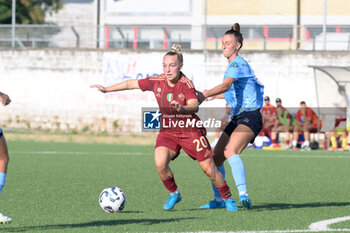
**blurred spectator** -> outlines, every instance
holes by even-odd
[[[318,129],[322,127],[322,123],[319,119],[315,113],[311,108],[307,107],[305,101],[301,101],[300,104],[300,108],[297,112],[295,119],[296,119],[296,124],[293,131],[293,143],[292,141],[293,150],[297,150],[297,141],[299,137],[299,133],[303,132],[304,136],[304,141],[301,146],[301,148],[306,150],[311,148],[310,147],[310,133],[316,133]]]
[[[348,134],[346,126],[346,118],[342,118],[344,117],[341,115],[336,119],[335,120],[335,128],[328,134],[330,139],[330,146],[328,149],[328,150],[333,151],[338,149],[338,142],[340,138],[340,146],[339,150],[342,151],[347,150],[348,148],[348,139],[347,141]]]
[[[285,132],[286,138],[286,145],[285,149],[289,149],[290,143],[290,133],[293,132],[293,128],[296,124],[294,116],[291,115],[287,109],[282,106],[282,102],[280,98],[276,98],[276,120],[271,134],[272,146],[276,148],[280,147],[278,143],[277,142],[277,136],[279,132]]]
[[[332,131],[326,134],[326,138],[328,136],[330,140],[330,146],[327,150],[333,151],[338,149],[338,142],[340,142],[340,146],[339,151],[343,151],[348,149],[348,133],[346,125],[346,119],[347,118],[343,117],[346,112],[346,107],[341,107],[337,104],[335,104],[335,105],[340,112],[338,116],[335,120],[334,127]]]
[[[276,98],[275,102],[276,104],[276,109],[278,106],[282,106],[282,100],[280,98]]]
[[[211,143],[211,147],[214,148],[218,141],[222,132],[226,127],[231,120],[230,109],[229,105],[227,104],[226,103],[225,111],[225,115],[220,119],[221,121],[221,127],[216,129],[215,138],[213,142]]]
[[[267,96],[265,96],[264,99],[264,105],[261,110],[261,113],[263,121],[263,127],[259,135],[262,136],[267,136],[271,138],[271,134],[276,118],[276,107],[271,104],[270,103],[270,98]]]

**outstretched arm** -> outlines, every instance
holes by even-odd
[[[4,106],[8,105],[11,101],[11,100],[7,94],[0,92],[0,100],[3,106]]]
[[[206,100],[209,101],[215,99],[222,99],[226,98],[224,96],[224,94],[220,94],[215,96],[209,97],[205,97],[203,93],[207,91],[207,90],[202,91],[204,92],[196,91],[196,92],[199,104],[200,104],[204,101]]]
[[[232,85],[232,83],[236,80],[233,78],[225,78],[224,82],[209,90],[207,90],[203,91],[203,94],[206,98],[215,96],[215,98],[222,97],[221,94],[222,94],[229,90]]]
[[[112,92],[126,90],[134,89],[138,89],[140,88],[138,82],[139,81],[135,79],[131,79],[113,85],[111,86],[105,87],[101,85],[98,84],[94,84],[89,87],[93,88],[97,88],[100,91],[104,93],[108,92]]]

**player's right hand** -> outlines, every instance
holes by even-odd
[[[103,86],[98,84],[94,84],[89,87],[91,88],[96,88],[100,91],[104,93],[106,92],[106,88]]]

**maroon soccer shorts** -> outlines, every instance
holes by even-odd
[[[157,137],[155,148],[162,146],[166,147],[176,152],[176,156],[174,159],[179,155],[181,147],[193,160],[203,161],[213,156],[214,154],[209,142],[205,135],[201,133],[197,133],[190,137],[180,137],[175,134],[168,133],[164,132],[160,132]]]

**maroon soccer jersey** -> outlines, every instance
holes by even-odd
[[[158,103],[161,114],[161,127],[160,131],[176,134],[181,137],[192,137],[199,132],[205,132],[204,127],[200,127],[195,123],[200,119],[195,113],[187,114],[179,113],[172,107],[170,103],[172,100],[176,100],[178,102],[183,106],[187,105],[188,100],[197,98],[193,83],[186,77],[181,73],[180,78],[176,84],[172,87],[168,85],[166,77],[164,74],[149,77],[149,78],[139,80],[138,82],[139,86],[142,91],[153,91]]]

